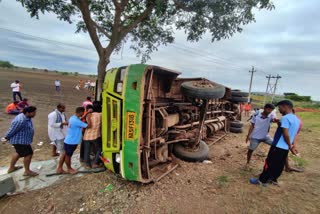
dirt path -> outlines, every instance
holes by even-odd
[[[0,207],[5,207],[1,213],[19,213],[23,207],[25,213],[35,212],[44,213],[51,209],[58,213],[78,213],[82,207],[85,213],[194,213],[198,212],[207,213],[319,213],[320,207],[320,190],[319,153],[313,152],[310,157],[306,157],[307,165],[305,172],[300,174],[284,172],[280,180],[280,187],[276,186],[260,187],[248,184],[248,179],[260,173],[268,147],[264,145],[260,146],[258,152],[254,155],[252,169],[247,171],[243,167],[245,158],[246,146],[242,141],[244,135],[231,135],[223,141],[212,146],[210,153],[212,164],[180,162],[180,167],[157,183],[146,185],[125,181],[110,173],[102,173],[76,178],[71,177],[61,183],[48,188],[17,196],[0,199]],[[305,146],[301,152],[303,156],[316,144],[313,140],[305,140]],[[110,183],[115,187],[109,192],[104,190]],[[307,131],[302,131],[301,140],[306,138]]]
[[[86,175],[80,178],[70,177],[51,187],[14,196],[0,198],[0,213],[80,213],[140,213],[257,213],[320,213],[320,150],[319,139],[320,129],[316,127],[303,128],[299,137],[299,141],[302,158],[298,163],[306,168],[304,173],[283,173],[280,179],[280,187],[276,186],[261,187],[250,185],[248,179],[259,174],[262,168],[265,157],[269,147],[262,144],[254,154],[251,169],[244,169],[247,146],[244,142],[246,132],[239,135],[231,134],[222,141],[212,146],[210,150],[210,156],[212,164],[180,162],[180,167],[157,183],[146,185],[125,181],[111,173],[103,173]],[[31,92],[28,88],[28,95],[31,101],[36,103],[41,109],[35,121],[37,131],[36,140],[43,139],[46,135],[46,116],[52,106],[53,98],[48,96],[51,92],[45,91],[45,86],[39,86],[38,92]],[[70,91],[63,98],[69,108],[69,113],[85,96],[75,93],[70,85]],[[0,154],[0,164],[7,164],[11,148],[6,145],[1,147]],[[35,155],[36,159],[49,159],[50,146],[45,146]],[[30,81],[51,83],[55,76],[48,80],[43,76],[39,79],[29,80],[27,73],[24,78],[25,86]],[[74,83],[73,77],[65,77],[65,79],[61,77],[62,83]],[[8,90],[3,85],[3,74],[0,70],[0,90]],[[9,124],[8,118],[1,117],[5,127]],[[7,77],[7,81],[16,79],[15,75]],[[114,187],[108,191],[107,185]],[[1,133],[6,129],[1,126]]]

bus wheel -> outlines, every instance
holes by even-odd
[[[249,95],[249,93],[247,92],[243,92],[239,90],[232,90],[231,92],[231,96],[234,97],[248,97]]]
[[[217,84],[213,84],[207,81],[189,81],[187,82],[183,82],[181,85],[181,92],[184,96],[192,98],[205,99],[219,99],[225,96],[225,87]]]
[[[190,162],[201,162],[207,159],[208,159],[209,152],[209,148],[207,144],[203,141],[201,140],[198,147],[195,149],[188,148],[186,147],[182,144],[178,143],[174,144],[173,151],[174,155],[180,159]]]
[[[246,97],[232,97],[229,99],[231,102],[238,103],[247,103],[248,102],[248,98]]]

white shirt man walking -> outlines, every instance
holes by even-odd
[[[63,104],[57,104],[57,109],[52,112],[48,115],[48,135],[52,143],[53,141],[54,143],[52,152],[52,156],[56,156],[60,155],[56,152],[58,152],[62,154],[64,150],[64,139],[66,135],[66,131],[68,123],[67,118],[64,112],[65,112],[65,105]]]

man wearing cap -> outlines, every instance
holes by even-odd
[[[251,184],[260,184],[265,185],[269,183],[277,184],[277,180],[280,176],[284,168],[285,164],[288,155],[289,149],[296,156],[296,150],[293,145],[294,140],[296,136],[300,126],[300,122],[296,115],[292,113],[293,106],[292,102],[288,100],[281,100],[277,105],[279,109],[279,112],[283,115],[280,122],[275,134],[273,142],[271,146],[263,168],[263,172],[260,174],[259,178],[251,178],[250,181]]]
[[[250,121],[251,123],[246,140],[246,143],[250,142],[249,148],[247,154],[247,164],[249,164],[252,156],[253,151],[258,147],[261,142],[271,145],[273,141],[273,139],[269,136],[269,132],[270,126],[272,122],[277,122],[277,119],[275,115],[270,113],[275,109],[274,105],[270,104],[265,104],[263,112],[261,112],[257,111],[252,117]]]

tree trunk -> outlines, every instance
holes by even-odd
[[[106,73],[107,66],[109,63],[110,61],[108,56],[107,58],[103,56],[104,57],[100,57],[97,68],[98,72],[98,77],[96,95],[96,99],[99,101],[101,101],[101,96],[104,80]]]

